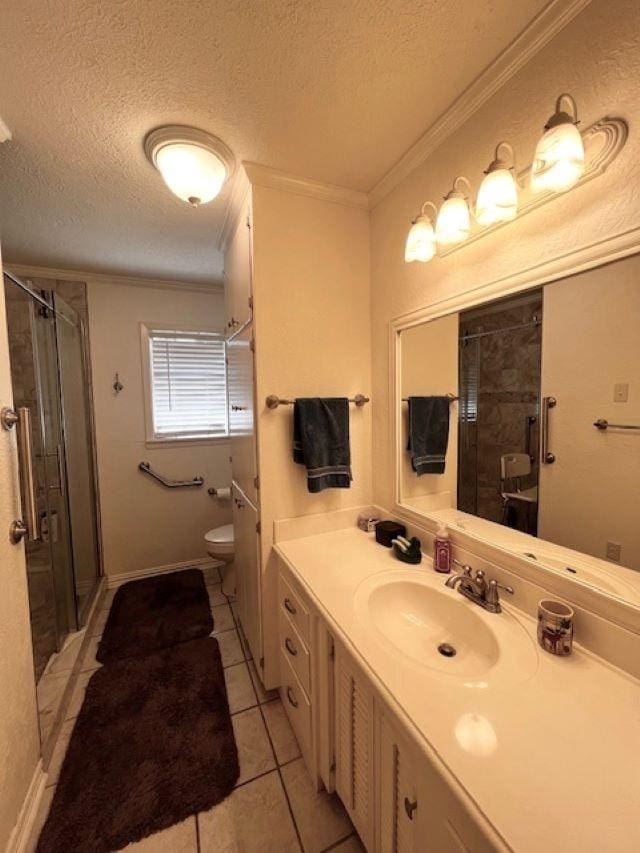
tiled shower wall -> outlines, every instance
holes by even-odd
[[[459,488],[458,505],[459,509],[499,523],[502,519],[503,504],[501,496],[500,467],[501,456],[506,453],[526,451],[528,418],[533,415],[537,420],[531,425],[530,446],[533,458],[531,476],[522,480],[522,488],[536,486],[538,478],[537,445],[538,439],[541,363],[542,291],[540,290],[460,314],[460,411]],[[535,506],[531,513],[517,512],[517,526],[535,534]],[[472,336],[490,332],[464,341],[464,336]],[[515,484],[507,483],[509,489]]]

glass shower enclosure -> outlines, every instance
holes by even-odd
[[[19,436],[22,510],[24,519],[29,517],[30,501],[34,520],[25,542],[35,677],[38,682],[55,653],[60,651],[68,635],[83,626],[99,579],[100,569],[95,482],[83,323],[77,312],[53,291],[35,291],[5,270],[4,283],[14,408],[22,417],[16,428],[29,431],[30,435]],[[25,477],[30,474],[30,482],[25,485]]]

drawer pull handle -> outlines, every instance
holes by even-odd
[[[291,602],[289,598],[285,598],[284,600],[284,604],[285,608],[290,614],[294,615],[298,612],[297,611],[295,607]]]
[[[298,708],[299,703],[298,702],[294,697],[292,689],[289,687],[287,687],[286,694],[289,702],[294,708]]]
[[[291,656],[295,656],[299,653],[288,636],[285,640],[285,645],[286,649]]]
[[[404,807],[407,815],[410,820],[413,820],[413,815],[416,810],[418,805],[416,801],[411,802],[406,796],[404,799]]]

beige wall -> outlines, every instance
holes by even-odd
[[[638,531],[638,499],[640,488],[639,435],[633,432],[601,432],[593,427],[595,419],[604,418],[613,423],[640,424],[640,256],[635,256],[547,286],[544,290],[542,365],[542,394],[556,397],[559,403],[550,414],[550,446],[557,458],[553,465],[541,466],[538,532],[542,538],[606,560],[606,542],[610,540],[621,544],[621,564],[640,570],[640,535]],[[615,383],[629,383],[629,402],[613,402]]]
[[[637,133],[640,116],[637,81],[640,73],[640,19],[636,0],[616,0],[606,3],[592,3],[561,32],[450,138],[371,212],[371,232],[373,392],[374,396],[373,452],[374,500],[382,506],[393,506],[394,458],[389,426],[388,322],[391,318],[479,288],[475,296],[482,299],[482,286],[527,270],[531,276],[535,267],[616,234],[640,227],[640,138]],[[576,97],[583,127],[606,114],[626,117],[632,130],[626,147],[602,176],[443,259],[437,258],[427,264],[404,264],[403,251],[409,223],[425,200],[439,201],[448,190],[455,175],[466,174],[476,188],[499,140],[505,139],[513,144],[522,165],[531,159],[544,122],[552,112],[556,96],[566,90]]]
[[[401,398],[427,395],[458,394],[458,357],[459,315],[457,313],[401,331]],[[438,475],[429,474],[418,477],[411,467],[411,457],[407,450],[408,424],[408,404],[402,404],[402,429],[400,442],[401,494],[403,503],[417,509],[436,509],[456,507],[458,454],[458,436],[457,403],[451,405],[449,437],[444,474]]]
[[[360,408],[350,405],[350,430],[353,482],[349,490],[330,489],[314,495],[307,492],[305,469],[292,461],[292,406],[267,411],[263,401],[269,393],[289,398],[300,396],[353,396],[358,393],[370,394],[369,228],[367,210],[258,186],[253,188],[253,212],[254,280],[258,446],[261,479],[262,569],[265,574],[264,632],[267,682],[274,678],[268,667],[276,664],[276,654],[267,645],[276,643],[275,564],[271,551],[274,520],[370,504],[371,492],[371,404]]]
[[[230,485],[229,441],[146,446],[140,329],[141,322],[163,325],[210,325],[222,329],[224,325],[223,292],[218,290],[140,285],[88,280],[89,316],[105,573],[115,575],[206,557],[202,539],[207,530],[231,521],[230,502],[222,503],[207,494],[208,487]],[[171,490],[155,482],[138,470],[140,461],[147,461],[162,474],[172,479],[186,479],[199,475],[205,478],[204,487],[196,489]],[[116,371],[125,389],[116,397],[112,387]]]
[[[23,545],[11,545],[7,532],[12,521],[21,517],[15,431],[8,432],[0,429],[0,558],[0,849],[5,850],[38,762],[40,752],[30,627],[26,568]],[[4,288],[0,286],[0,406],[12,406],[12,393],[5,314]]]

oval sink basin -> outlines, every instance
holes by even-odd
[[[490,614],[452,590],[436,587],[432,577],[428,579],[413,571],[398,570],[374,575],[362,582],[355,593],[354,605],[361,624],[375,632],[380,640],[416,664],[446,676],[454,676],[475,687],[481,682],[485,686],[499,678],[510,683],[526,679],[534,673],[537,665],[537,650],[530,638],[515,618],[509,613]]]

